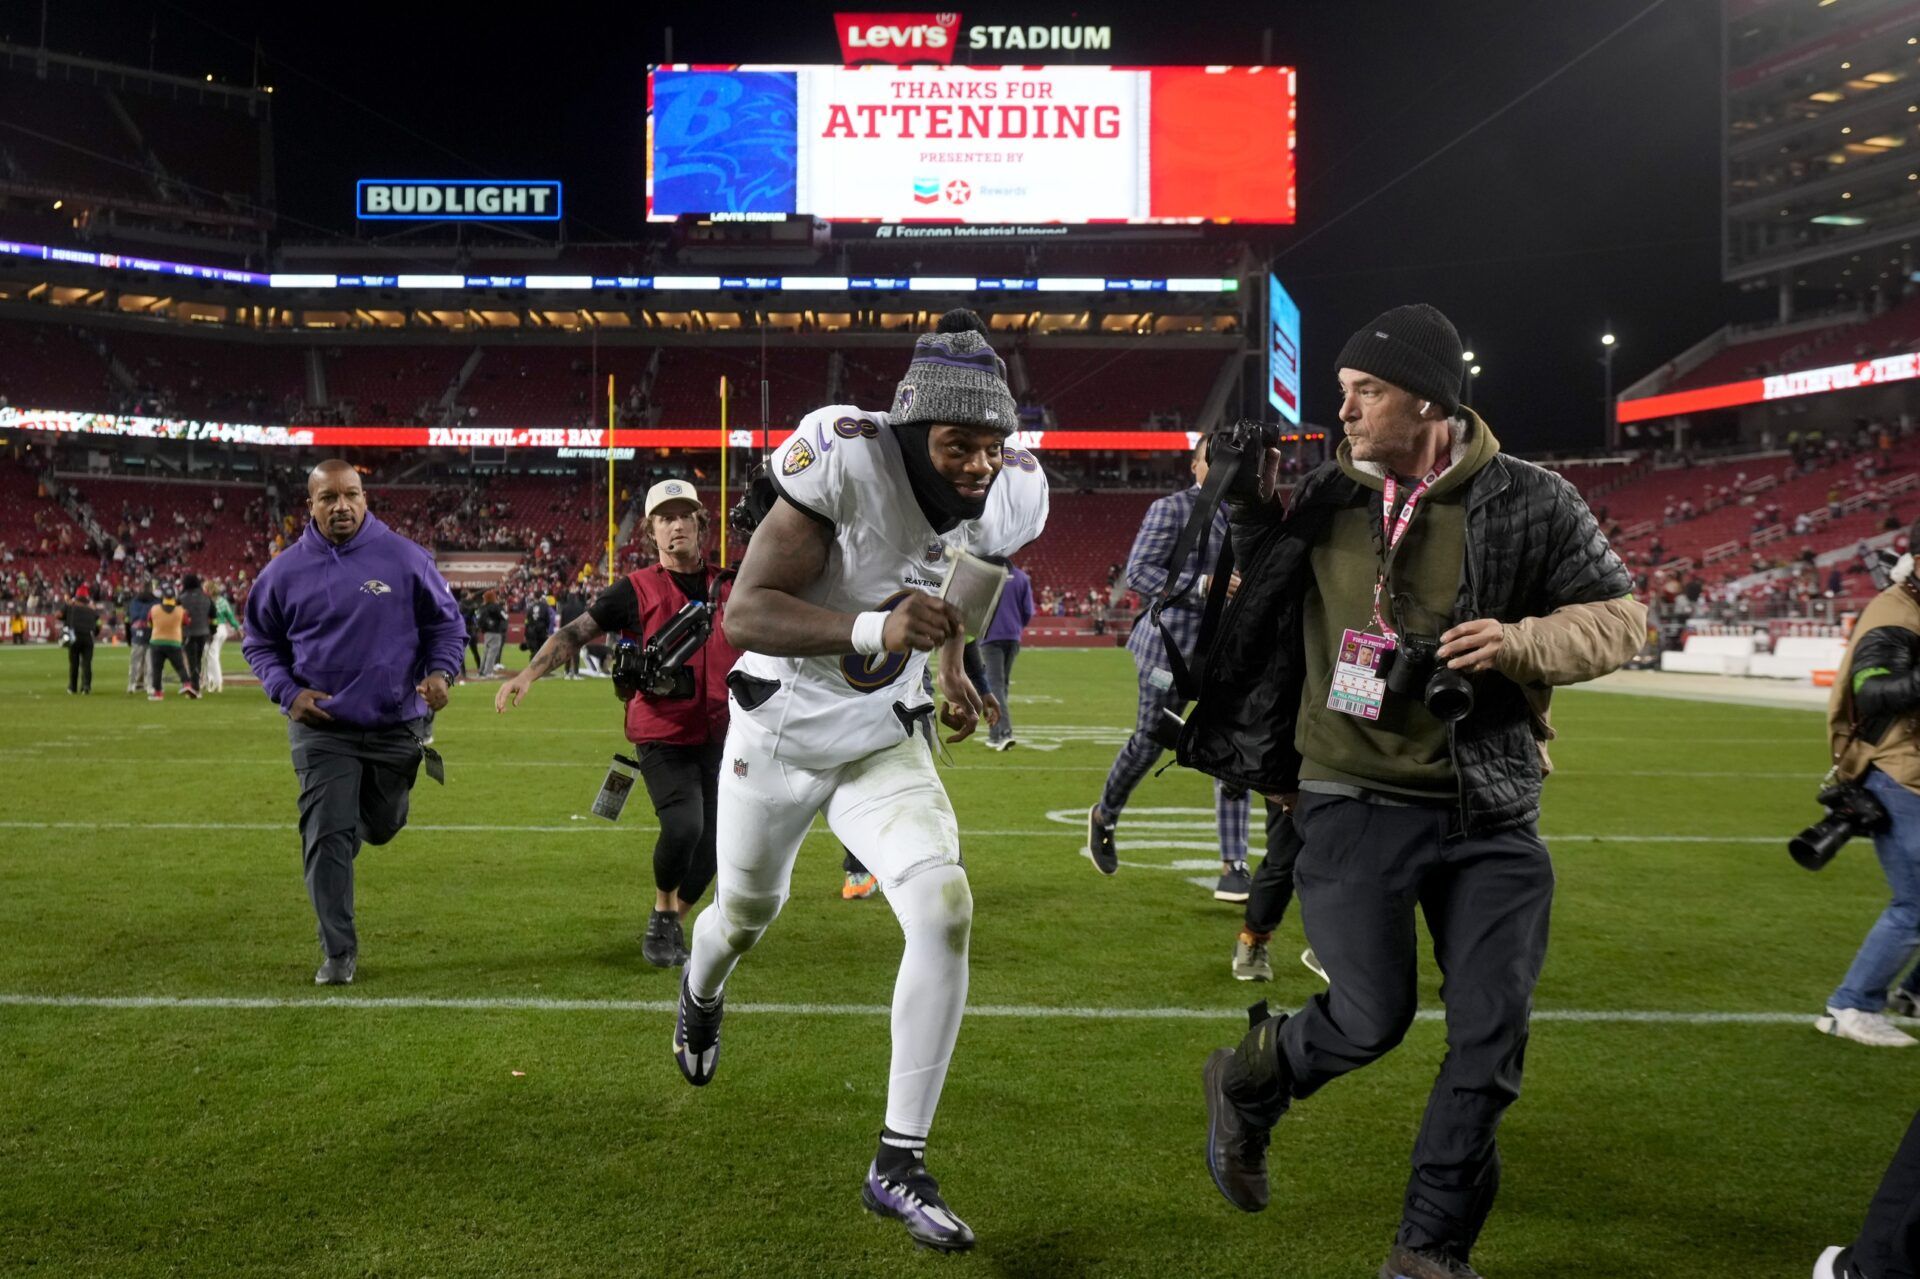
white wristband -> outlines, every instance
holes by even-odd
[[[857,615],[853,624],[851,636],[852,647],[855,653],[870,656],[884,652],[884,629],[890,613],[882,611],[870,611]]]

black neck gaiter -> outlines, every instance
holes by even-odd
[[[931,460],[929,445],[930,424],[917,424],[894,426],[910,487],[918,506],[936,533],[945,533],[964,520],[977,520],[985,514],[986,497],[976,501],[964,498],[937,470]]]

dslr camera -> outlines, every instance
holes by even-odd
[[[1884,832],[1889,824],[1889,815],[1878,799],[1859,782],[1831,782],[1818,795],[1818,801],[1826,810],[1826,816],[1789,841],[1789,853],[1799,865],[1811,871],[1818,871],[1827,865],[1850,838]]]
[[[1277,424],[1242,418],[1231,426],[1215,431],[1208,442],[1207,462],[1211,468],[1233,464],[1237,466],[1226,492],[1237,497],[1258,497],[1261,465],[1267,449],[1280,446],[1281,427]]]
[[[1466,717],[1473,709],[1475,698],[1472,684],[1463,674],[1439,662],[1437,654],[1440,643],[1437,635],[1403,634],[1389,660],[1385,676],[1387,689],[1397,696],[1418,699],[1434,717],[1444,723],[1453,723]]]
[[[614,649],[610,672],[616,693],[624,703],[638,694],[669,700],[691,698],[696,693],[693,672],[685,664],[712,634],[712,613],[704,602],[690,600],[665,625],[642,645],[624,641]]]

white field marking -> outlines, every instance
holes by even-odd
[[[279,823],[83,821],[0,820],[0,829],[49,830],[131,830],[294,831],[295,819]],[[1700,844],[1779,844],[1785,837],[1778,833],[1769,835],[1629,834],[1546,834],[1541,837],[1549,843]],[[611,824],[581,816],[577,825],[408,824],[406,831],[437,833],[585,833],[654,832],[658,827],[639,824]],[[962,838],[1084,838],[1084,832],[1059,829],[977,829],[962,827]],[[825,835],[830,832],[816,826],[809,835]],[[1210,823],[1204,827],[1180,827],[1176,829],[1213,829]]]
[[[0,1006],[116,1010],[315,1010],[410,1011],[414,1010],[583,1012],[668,1014],[677,1009],[670,1000],[561,999],[534,997],[384,997],[100,996],[0,993]],[[1810,1026],[1816,1014],[1790,1011],[1733,1012],[1662,1010],[1592,1010],[1546,1009],[1532,1012],[1534,1022],[1655,1025],[1771,1025]],[[1243,1008],[1117,1007],[974,1004],[966,1008],[966,1016],[1030,1020],[1245,1020]],[[891,1017],[891,1006],[866,1004],[741,1002],[728,1004],[728,1011],[736,1014],[805,1017],[840,1016]],[[1443,1021],[1444,1009],[1431,1008],[1418,1011],[1417,1021]],[[1915,1019],[1893,1018],[1911,1024]]]

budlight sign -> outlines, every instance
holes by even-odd
[[[460,221],[510,222],[515,221],[559,221],[562,216],[562,184],[557,181],[544,181],[363,179],[358,182],[356,216],[362,220]]]

